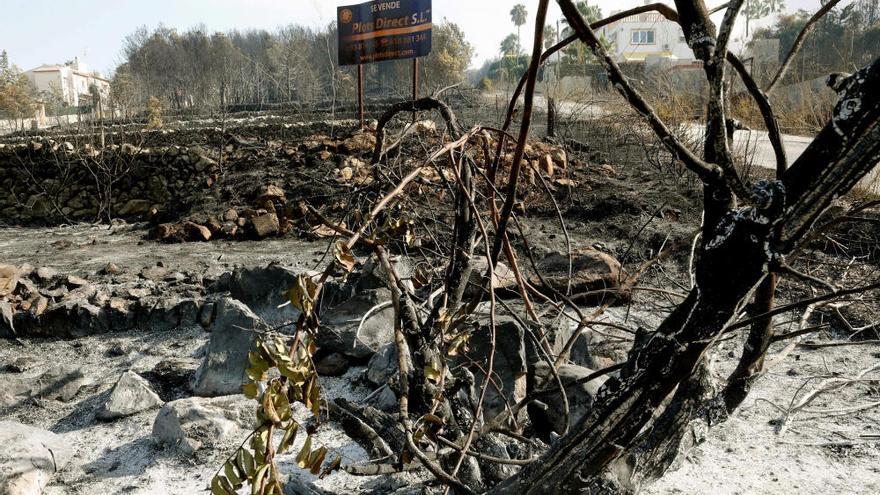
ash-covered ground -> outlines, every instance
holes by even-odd
[[[239,372],[233,359],[252,338],[245,328],[263,323],[280,329],[296,317],[283,294],[298,274],[322,271],[332,259],[337,234],[327,224],[357,229],[366,206],[377,198],[373,184],[400,177],[431,149],[443,144],[442,123],[423,122],[400,134],[403,145],[377,168],[370,165],[374,137],[349,122],[292,127],[269,119],[220,131],[211,122],[201,130],[159,133],[125,154],[161,168],[168,149],[179,148],[211,163],[175,196],[164,199],[134,185],[123,201],[108,201],[109,210],[132,203],[129,214],[102,221],[100,201],[94,204],[95,218],[68,218],[49,207],[43,216],[4,219],[0,233],[0,281],[7,339],[0,341],[0,417],[11,449],[0,455],[0,466],[15,453],[25,453],[35,460],[22,477],[48,494],[194,493],[206,490],[211,478],[253,429],[256,404],[218,377]],[[876,290],[815,310],[804,323],[801,310],[778,316],[779,333],[815,326],[816,331],[772,345],[769,369],[732,419],[707,431],[693,430],[695,443],[661,481],[643,489],[643,493],[875,493],[880,491],[880,416],[878,304]],[[700,222],[700,190],[678,170],[648,161],[639,145],[611,141],[590,148],[563,140],[534,140],[512,241],[527,277],[539,266],[559,275],[558,257],[570,248],[586,263],[572,274],[575,284],[635,271],[667,249],[675,253],[651,265],[633,290],[605,310],[571,363],[573,375],[622,362],[637,332],[654,329],[689,287],[688,256]],[[391,412],[396,408],[388,311],[380,310],[365,323],[360,319],[389,299],[380,272],[366,251],[355,250],[355,273],[322,302],[323,333],[318,337],[316,360],[325,401],[345,400]],[[329,414],[315,437],[348,467],[319,480],[295,466],[296,447],[280,458],[289,493],[432,493],[440,489],[424,469],[366,477],[357,467],[369,464],[370,454],[342,423]],[[404,218],[417,242],[389,243],[397,264],[438,270],[450,231],[450,176],[441,169],[426,172],[391,210],[388,223]],[[877,220],[833,228],[809,245],[795,266],[845,287],[877,279]],[[738,331],[715,346],[709,358],[711,373],[725,377],[741,352],[744,334]],[[815,294],[815,289],[797,280],[780,285],[780,299],[792,302]],[[34,156],[34,145],[77,141],[61,135],[8,140]],[[504,453],[514,459],[540,454],[547,444],[539,440],[524,446],[511,441]],[[550,413],[527,419],[535,430],[559,420]],[[608,301],[587,299],[578,302],[589,313]],[[40,443],[28,426],[55,434]],[[514,293],[511,275],[503,273],[498,282]],[[845,209],[868,199],[855,197],[840,202]],[[308,413],[301,407],[294,414],[305,422]],[[876,209],[859,213],[875,220]]]

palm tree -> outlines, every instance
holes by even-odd
[[[545,46],[545,50],[551,48],[557,41],[557,35],[556,28],[550,25],[546,25],[544,29]]]
[[[528,15],[525,5],[521,4],[517,4],[511,9],[510,14],[512,21],[517,27],[517,33],[516,37],[518,46],[521,46],[520,41],[520,37],[521,27],[526,23]]]
[[[587,23],[591,24],[601,19],[602,15],[600,7],[591,5],[585,0],[580,0],[574,3],[578,11]],[[579,64],[585,63],[587,56],[587,49],[583,43],[576,43],[565,50],[567,58]],[[569,37],[573,32],[566,18],[561,21],[565,26],[561,34],[562,37]]]
[[[520,51],[518,40],[516,35],[511,34],[502,40],[500,47],[500,51],[504,57],[518,55]]]
[[[744,12],[746,20],[746,36],[749,35],[750,22],[753,20],[758,20],[768,16],[774,13],[780,12],[785,9],[785,2],[782,0],[748,0]]]

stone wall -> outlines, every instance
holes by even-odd
[[[0,144],[0,224],[54,224],[77,221],[91,221],[109,216],[131,220],[142,219],[156,213],[179,207],[193,192],[211,187],[219,168],[207,151],[200,147],[167,146],[154,148],[136,147],[130,144],[108,146],[99,152],[88,145],[77,147],[69,142],[43,140],[13,145]]]

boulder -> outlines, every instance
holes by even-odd
[[[0,299],[0,337],[11,337],[15,336],[14,319],[14,312],[11,303],[6,300]]]
[[[497,292],[503,293],[517,291],[517,285],[516,278],[513,271],[505,264],[499,261],[496,265],[493,275],[493,285]],[[486,256],[476,256],[471,259],[470,265],[471,271],[469,282],[469,286],[466,291],[466,294],[471,294],[479,290],[483,277],[488,270],[488,262]]]
[[[168,274],[168,270],[164,265],[157,264],[156,266],[146,267],[142,270],[141,269],[140,275],[142,278],[156,282],[163,280]]]
[[[344,375],[348,371],[350,364],[347,359],[343,355],[334,352],[316,360],[315,364],[316,370],[321,376],[326,376],[335,377]]]
[[[493,378],[498,387],[489,385],[486,393],[485,410],[486,420],[489,421],[508,407],[514,405],[525,397],[526,391],[528,366],[524,331],[517,322],[507,318],[500,317],[496,319],[495,336],[495,356],[493,370]],[[466,364],[475,378],[475,389],[479,391],[485,378],[485,370],[480,367],[485,365],[492,348],[491,341],[491,330],[488,324],[484,323],[475,330],[469,341],[468,351],[461,357],[455,361],[460,364]]]
[[[41,267],[36,270],[35,274],[37,280],[41,282],[46,283],[50,282],[59,276],[59,272],[53,268],[47,267]]]
[[[242,396],[228,396],[210,399],[196,397],[177,400],[164,405],[154,421],[152,429],[152,438],[161,445],[173,446],[186,454],[192,454],[201,448],[211,448],[228,440],[240,437],[243,429],[251,427],[253,412],[253,405],[251,401]]]
[[[565,253],[553,252],[537,263],[537,269],[543,276],[546,286],[536,277],[532,278],[531,283],[546,292],[549,297],[553,297],[555,291],[567,294],[569,282],[571,286],[570,294],[575,301],[586,303],[625,302],[629,300],[629,295],[621,291],[621,283],[625,275],[619,262],[610,255],[594,249],[583,249],[572,253],[571,275],[569,279],[569,259]]]
[[[598,391],[607,379],[607,375],[582,384],[568,386],[576,381],[592,374],[594,370],[588,368],[570,364],[563,364],[557,371],[561,381],[566,387],[567,396],[570,411],[568,423],[569,432],[592,407]],[[565,430],[565,419],[563,415],[564,407],[560,393],[554,393],[544,397],[541,402],[530,405],[527,409],[533,424],[561,435]],[[556,382],[546,361],[542,361],[535,364],[534,368],[533,389],[539,389]],[[545,430],[538,433],[546,436],[550,432]]]
[[[164,403],[145,379],[131,371],[125,371],[115,385],[107,401],[98,413],[98,417],[105,420],[110,420],[128,416],[160,406]]]
[[[17,267],[9,265],[0,265],[0,297],[4,297],[13,293],[17,287],[19,276]]]
[[[254,268],[238,268],[234,270],[229,281],[228,289],[232,297],[247,304],[251,309],[264,319],[273,324],[289,321],[298,315],[295,309],[291,306],[281,308],[277,307],[287,301],[286,292],[295,285],[297,278],[297,273],[292,270],[277,264],[271,264],[266,267]]]
[[[318,341],[322,349],[334,351],[356,359],[365,359],[370,357],[384,345],[393,341],[394,315],[393,307],[389,303],[391,296],[387,289],[374,289],[364,291],[332,307],[325,307],[321,315],[321,325]],[[370,315],[358,332],[360,322],[369,311]]]
[[[202,225],[197,224],[188,220],[182,224],[182,228],[187,240],[193,242],[206,242],[211,240],[212,236],[211,230]]]
[[[30,325],[26,333],[37,335],[42,335],[65,338],[74,338],[107,333],[110,329],[110,317],[104,308],[91,304],[87,299],[68,299],[49,307],[43,316],[41,324]]]
[[[81,368],[71,365],[54,365],[39,376],[21,377],[0,376],[0,406],[13,406],[34,397],[46,400],[59,400],[65,402],[72,400],[86,383],[85,377]]]
[[[274,213],[269,212],[264,214],[259,215],[252,218],[252,222],[254,233],[258,239],[262,239],[270,236],[274,236],[278,234],[280,230],[280,224],[277,215]]]
[[[9,421],[0,421],[0,444],[4,445],[0,453],[0,493],[7,495],[39,495],[55,473],[64,468],[74,454],[73,450],[62,437],[52,432]]]
[[[365,378],[370,382],[376,385],[383,385],[389,383],[398,373],[398,360],[396,347],[394,343],[390,343],[383,346],[370,358],[365,373]]]
[[[216,316],[211,329],[211,337],[204,360],[195,375],[192,388],[196,395],[209,397],[241,393],[241,385],[246,381],[245,371],[248,365],[248,352],[254,348],[256,340],[255,331],[269,331],[269,326],[245,304],[232,298],[222,298],[216,304]]]
[[[285,193],[283,189],[275,185],[270,184],[260,188],[257,195],[257,203],[261,204],[266,201],[276,202],[280,202],[282,203],[286,201]]]

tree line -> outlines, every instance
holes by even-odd
[[[199,110],[239,105],[284,104],[309,104],[314,102],[354,98],[356,83],[354,67],[339,67],[337,53],[337,30],[334,23],[320,29],[288,24],[273,31],[257,30],[210,32],[202,25],[181,32],[163,25],[151,30],[142,26],[124,40],[122,52],[123,63],[118,67],[111,84],[114,103],[124,109],[142,108],[151,97],[158,98],[171,110]],[[420,61],[421,91],[428,91],[461,82],[475,52],[457,24],[445,21],[434,25],[432,53]],[[365,86],[368,94],[401,95],[411,92],[411,66],[408,60],[365,65]]]

